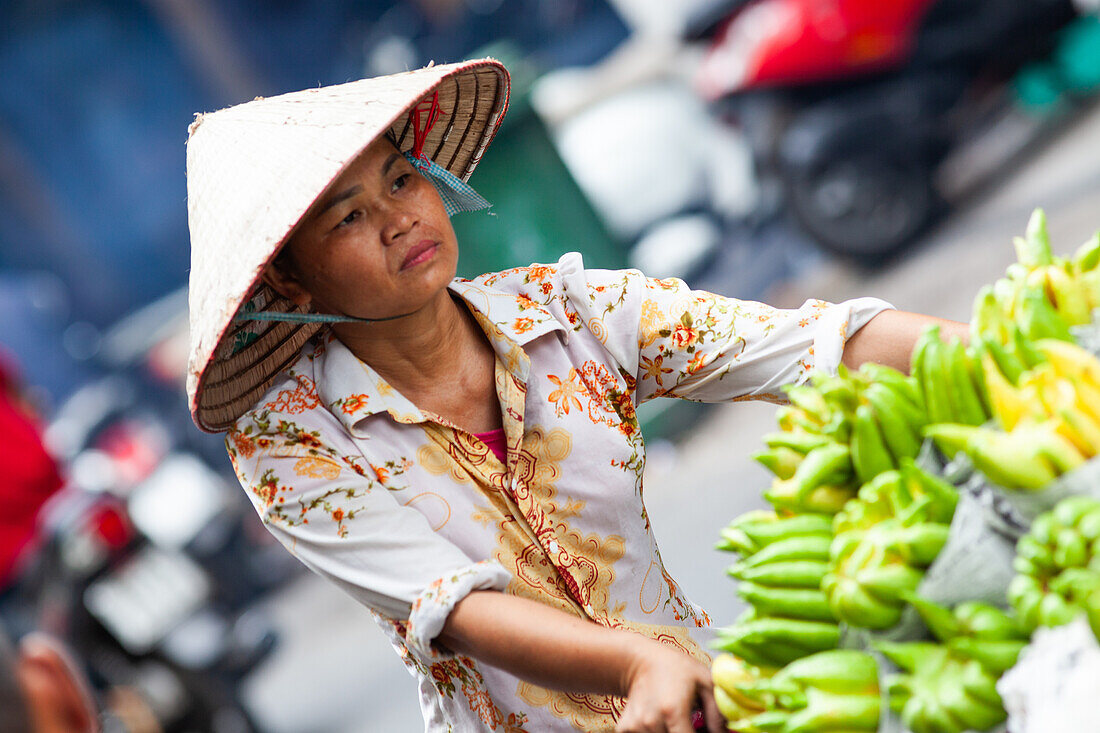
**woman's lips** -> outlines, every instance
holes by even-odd
[[[423,240],[410,248],[405,257],[400,270],[404,270],[413,267],[429,260],[433,257],[438,245],[436,242],[429,240]]]

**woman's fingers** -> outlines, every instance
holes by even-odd
[[[713,689],[706,689],[700,693],[700,698],[708,733],[727,733],[728,729],[724,716],[720,712],[714,699]]]

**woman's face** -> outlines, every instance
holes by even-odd
[[[272,264],[265,273],[265,281],[299,305],[312,303],[316,311],[376,319],[415,312],[443,292],[456,273],[458,252],[456,238],[448,216],[436,190],[384,136],[371,144],[312,206],[287,244],[289,267]]]

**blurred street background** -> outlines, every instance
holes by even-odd
[[[494,204],[495,217],[456,217],[465,277],[581,251],[589,267],[638,267],[651,276],[680,276],[697,288],[792,307],[809,298],[882,297],[901,309],[966,321],[977,288],[1002,274],[1033,207],[1046,208],[1055,252],[1070,252],[1100,228],[1100,29],[1095,4],[1065,0],[680,0],[115,0],[8,0],[0,5],[0,381],[11,401],[33,413],[65,484],[40,483],[40,501],[19,500],[17,481],[2,500],[15,508],[0,529],[0,622],[11,636],[42,629],[67,641],[106,700],[114,689],[119,730],[302,733],[419,730],[422,725],[413,682],[365,610],[294,563],[266,534],[229,470],[221,441],[192,427],[185,402],[187,234],[183,144],[192,115],[253,98],[484,55],[503,59],[513,73],[512,109],[471,183]],[[720,626],[730,623],[741,609],[714,543],[726,522],[756,504],[769,475],[748,458],[774,424],[774,405],[703,405],[660,400],[640,410],[647,439],[646,501],[669,571]]]

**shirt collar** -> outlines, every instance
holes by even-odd
[[[324,337],[324,345],[311,357],[317,362],[316,369],[318,394],[324,404],[353,436],[365,437],[357,427],[365,418],[387,411],[394,420],[405,423],[425,422],[427,418],[414,404],[386,382],[373,368],[362,362],[341,342],[329,333]],[[463,279],[454,279],[448,288],[466,303],[489,340],[503,366],[521,382],[526,382],[530,369],[530,362],[523,347],[538,337],[555,330],[566,331],[566,327],[544,307],[526,296],[502,291]]]

